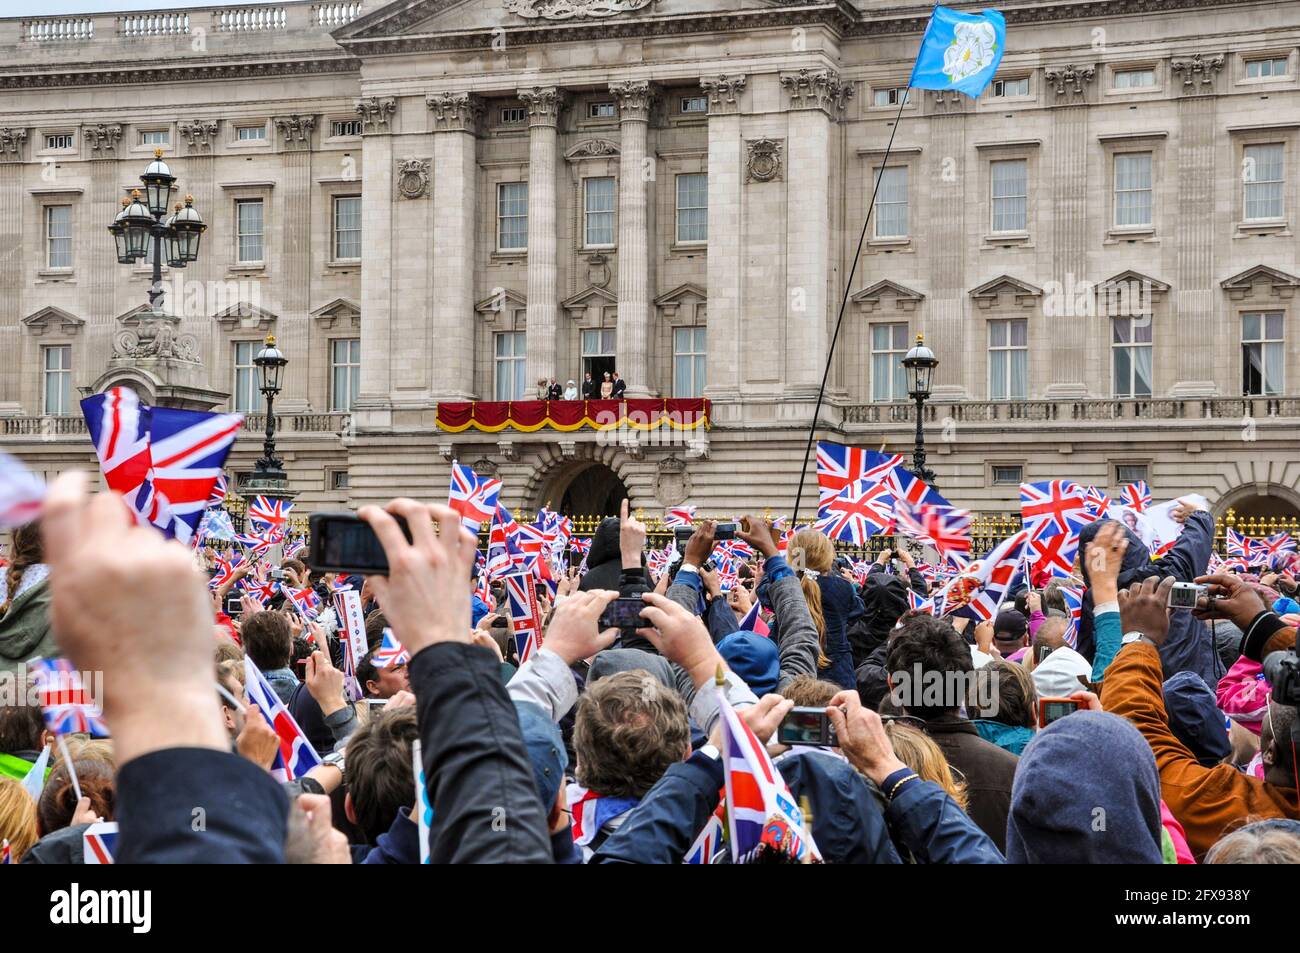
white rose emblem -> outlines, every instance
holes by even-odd
[[[978,73],[992,64],[996,47],[996,34],[992,24],[983,21],[978,23],[961,23],[956,25],[953,42],[945,49],[943,72],[953,84]]]

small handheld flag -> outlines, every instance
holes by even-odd
[[[97,822],[87,827],[83,834],[83,862],[87,865],[102,865],[115,863],[114,855],[116,851],[119,834],[117,822]]]

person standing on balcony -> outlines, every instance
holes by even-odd
[[[563,399],[563,389],[555,378],[551,377],[546,399],[553,401]]]
[[[615,370],[612,374],[612,397],[619,400],[623,399],[626,388],[626,383]]]
[[[599,387],[592,377],[591,372],[585,372],[581,390],[581,397],[585,400],[593,400],[599,398]]]
[[[604,372],[603,379],[600,385],[600,399],[610,399],[613,395],[613,383],[610,372]]]
[[[571,379],[567,381],[562,398],[567,401],[577,400],[579,397],[579,392],[576,383]]]

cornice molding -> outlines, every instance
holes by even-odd
[[[158,83],[172,83],[347,73],[360,73],[360,60],[353,57],[332,55],[325,51],[323,56],[300,60],[261,62],[191,63],[172,67],[146,66],[99,70],[87,70],[68,64],[56,64],[47,70],[32,69],[21,72],[0,72],[0,89],[51,88],[91,86],[123,86]]]

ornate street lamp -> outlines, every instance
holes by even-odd
[[[283,461],[275,454],[275,417],[273,411],[273,401],[280,391],[282,372],[288,361],[284,354],[276,347],[274,335],[267,335],[264,346],[252,360],[259,374],[259,389],[265,399],[266,430],[262,457],[255,462],[254,481],[285,481],[287,477],[283,469]]]
[[[162,294],[162,267],[164,256],[170,267],[182,267],[197,260],[200,238],[207,225],[192,207],[192,197],[187,196],[185,207],[177,206],[174,214],[168,215],[176,178],[162,158],[162,149],[155,149],[155,157],[141,177],[143,190],[132,190],[130,197],[122,200],[122,210],[108,227],[114,238],[119,264],[132,264],[151,257],[153,268],[149,296],[151,310],[160,314]]]
[[[924,343],[923,335],[918,334],[915,344],[902,359],[901,363],[908,373],[909,396],[916,402],[916,429],[912,473],[926,483],[932,485],[936,475],[925,466],[926,456],[924,441],[924,404],[931,394],[932,373],[939,363],[933,352]]]

